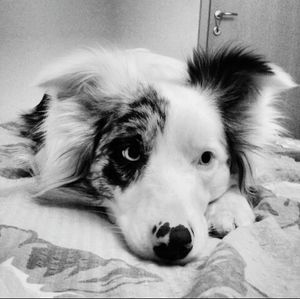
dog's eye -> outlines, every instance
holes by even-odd
[[[139,160],[141,156],[140,153],[140,149],[138,147],[130,146],[123,150],[122,151],[122,156],[129,161],[134,162],[138,161]]]
[[[206,166],[210,164],[214,158],[214,154],[210,151],[206,151],[204,152],[203,152],[200,159],[199,164]]]

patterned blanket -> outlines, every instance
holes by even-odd
[[[300,297],[300,193],[299,164],[290,158],[282,157],[274,165],[274,169],[261,175],[261,187],[257,195],[259,203],[255,209],[258,221],[249,227],[240,227],[222,239],[209,238],[207,247],[199,259],[184,266],[166,266],[142,260],[131,254],[118,234],[118,230],[106,221],[97,213],[91,210],[82,210],[75,208],[42,205],[34,201],[19,187],[27,184],[31,179],[24,178],[16,180],[0,177],[0,297],[45,297],[58,298],[97,297],[201,297],[209,298],[234,297]]]

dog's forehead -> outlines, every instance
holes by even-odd
[[[165,135],[172,139],[175,142],[186,143],[191,146],[200,147],[211,144],[217,141],[222,141],[224,138],[224,133],[222,121],[217,107],[214,102],[213,95],[207,92],[197,90],[193,88],[177,85],[161,85],[159,88],[159,93],[168,103],[168,110],[167,119],[165,127]]]
[[[126,103],[116,116],[116,120],[113,123],[113,129],[110,133],[112,137],[121,136],[140,135],[145,145],[152,149],[154,148],[157,141],[157,137],[162,136],[164,143],[170,143],[170,146],[182,146],[198,148],[213,146],[217,143],[224,143],[225,141],[222,119],[214,99],[214,95],[208,92],[199,90],[189,86],[164,82],[141,87],[141,89],[138,96]]]
[[[106,132],[111,138],[122,137],[134,137],[139,135],[143,138],[145,142],[152,140],[157,135],[158,131],[163,131],[165,124],[168,107],[168,101],[161,97],[159,93],[151,86],[143,86],[137,95],[125,101],[121,100],[119,101],[119,105],[111,106],[107,115],[110,115],[110,119],[106,126]]]

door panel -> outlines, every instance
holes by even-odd
[[[209,24],[207,44],[208,49],[212,49],[217,47],[228,41],[237,41],[247,45],[256,50],[267,57],[267,59],[279,65],[292,75],[296,82],[300,83],[300,0],[253,0],[249,1],[241,0],[211,0],[210,19]],[[287,126],[295,137],[300,138],[300,88],[296,88],[282,95],[284,99],[283,109],[288,117]],[[220,27],[221,33],[218,37],[213,34],[213,29],[215,25],[214,13],[217,10],[239,13],[237,17],[222,19]]]

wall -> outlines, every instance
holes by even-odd
[[[0,122],[12,119],[18,112],[23,111],[38,103],[42,95],[42,91],[32,86],[35,78],[42,68],[57,57],[64,55],[76,48],[88,45],[92,46],[96,44],[107,45],[116,45],[124,47],[144,47],[160,53],[183,59],[190,54],[191,50],[197,43],[200,0],[70,0],[0,0],[0,87],[1,91],[0,102]]]
[[[207,48],[210,49],[216,48],[229,41],[241,43],[248,45],[253,49],[255,49],[269,60],[279,65],[290,74],[299,85],[300,81],[300,25],[299,21],[300,17],[300,0],[253,0],[249,1],[239,0],[210,0],[211,4],[210,21],[207,42]],[[291,136],[300,139],[300,88],[295,88],[281,95],[283,100],[280,104],[280,109],[286,117],[284,123],[291,133]],[[219,9],[226,11],[237,12],[238,16],[234,18],[227,18],[221,22],[221,35],[215,37],[212,32],[215,25],[213,14]]]

